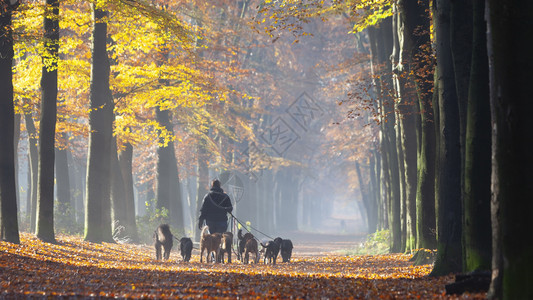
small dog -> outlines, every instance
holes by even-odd
[[[163,256],[164,260],[169,260],[170,252],[173,246],[173,236],[171,232],[168,224],[160,224],[154,233],[154,245],[156,253],[156,260],[162,259],[161,251],[163,246],[164,251]]]
[[[259,261],[259,257],[258,244],[254,237],[252,238],[247,240],[245,245],[244,248],[244,258],[243,263],[248,265],[249,261],[249,254],[254,252],[255,256],[254,263],[258,263]]]
[[[291,258],[292,254],[293,245],[291,240],[287,239],[283,239],[279,237],[274,240],[274,241],[278,243],[280,246],[280,250],[283,263],[284,262],[289,262]]]
[[[201,233],[200,248],[200,263],[204,262],[202,261],[204,250],[206,250],[206,262],[209,262],[209,257],[213,252],[215,259],[215,263],[218,256],[219,258],[220,247],[222,236],[222,234],[218,233],[211,234],[207,233],[208,231],[208,226],[204,226]]]
[[[264,254],[264,264],[267,264],[268,259],[268,263],[276,265],[276,260],[280,250],[280,245],[278,242],[274,241],[269,241],[265,244],[261,243],[262,248],[263,246]]]
[[[180,239],[180,250],[182,258],[184,262],[189,262],[190,258],[191,258],[191,254],[193,246],[193,243],[191,239],[187,237],[184,237]]]
[[[232,250],[233,234],[230,232],[224,232],[222,235],[219,258],[218,259],[219,262],[224,263],[224,254],[227,253],[228,261],[226,262],[231,263],[232,261]]]
[[[243,235],[242,236],[242,231],[240,228],[238,231],[238,237],[239,241],[238,246],[238,257],[242,262],[243,260],[243,254],[245,250],[245,246],[247,241],[251,239],[254,239],[254,236],[250,233],[249,232]]]

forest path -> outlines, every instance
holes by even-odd
[[[337,252],[351,247],[360,241],[361,235],[289,232],[282,237],[291,239],[296,247],[290,263],[264,264],[243,264],[235,260],[230,264],[200,263],[197,249],[189,263],[183,262],[177,251],[172,251],[170,261],[155,261],[153,247],[146,245],[95,243],[84,242],[81,237],[57,235],[58,244],[50,244],[40,241],[30,234],[22,233],[20,245],[0,241],[0,298],[73,298],[77,299],[96,298],[172,299],[181,298],[225,299],[289,298],[298,299],[416,299],[457,299],[463,297],[451,297],[444,294],[444,284],[452,282],[453,276],[437,277],[428,277],[431,265],[413,266],[408,255],[396,254],[369,256],[347,256]],[[483,299],[487,294],[464,295],[464,299]]]
[[[302,256],[321,256],[340,255],[347,250],[352,250],[362,243],[365,239],[365,235],[361,234],[343,234],[307,232],[288,232],[283,237],[290,238],[294,246],[293,255]]]

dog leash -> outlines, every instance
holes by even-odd
[[[250,233],[253,233],[248,230],[246,225],[245,225],[231,213],[229,213],[234,220],[238,222],[244,229]],[[268,235],[249,225],[249,227],[253,230],[258,232],[268,238],[272,240],[274,240],[274,238],[273,238]],[[260,242],[259,239],[255,238],[255,235],[254,238],[259,242]]]

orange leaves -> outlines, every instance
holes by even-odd
[[[443,285],[454,280],[451,276],[436,278],[426,277],[431,269],[430,265],[415,267],[410,264],[407,255],[397,254],[373,256],[342,256],[333,254],[317,256],[303,255],[295,251],[294,260],[289,263],[246,265],[236,262],[232,264],[200,264],[196,249],[191,263],[183,263],[174,250],[171,255],[171,260],[167,262],[155,261],[152,247],[144,245],[95,244],[82,241],[81,237],[58,235],[58,244],[47,244],[26,233],[22,233],[20,246],[0,241],[0,293],[7,298],[15,298],[24,295],[31,297],[82,297],[155,298],[159,299],[196,297],[205,299],[220,298],[233,299],[239,297],[247,299],[256,298],[339,298],[398,299],[446,299]],[[484,298],[484,294],[467,295],[469,299]]]

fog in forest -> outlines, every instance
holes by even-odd
[[[210,126],[205,133],[211,145],[202,158],[195,139],[185,126],[179,111],[173,112],[172,124],[176,140],[174,144],[179,176],[179,186],[174,179],[169,185],[180,188],[170,191],[170,207],[167,216],[158,211],[158,150],[156,145],[146,143],[133,147],[133,178],[135,209],[138,231],[149,231],[160,220],[168,221],[182,235],[194,236],[197,232],[198,209],[212,179],[220,179],[222,187],[232,200],[234,208],[233,213],[240,221],[269,236],[288,235],[300,231],[333,234],[365,234],[367,230],[367,219],[361,187],[369,184],[370,163],[367,157],[375,142],[375,111],[370,100],[371,79],[369,49],[366,33],[354,34],[348,39],[346,34],[352,26],[342,15],[326,21],[312,20],[291,34],[280,32],[280,36],[267,37],[247,30],[238,44],[248,60],[242,80],[246,83],[250,98],[231,108],[250,128],[251,133],[240,129],[233,130],[236,136],[232,141]],[[68,148],[68,172],[70,180],[70,217],[55,219],[59,227],[74,223],[77,232],[81,232],[84,224],[84,204],[86,200],[87,148]],[[28,155],[28,132],[22,131],[19,147],[19,205],[22,216],[27,214],[30,194]],[[76,146],[87,143],[86,137],[75,136]]]

